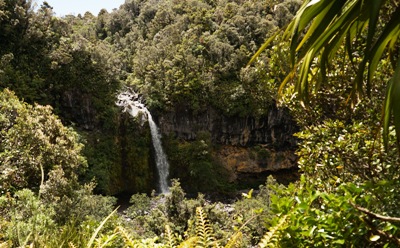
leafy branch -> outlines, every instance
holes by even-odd
[[[356,209],[366,214],[371,217],[385,221],[392,222],[400,222],[400,218],[396,217],[385,216],[380,214],[374,213],[367,209],[362,207],[358,206],[352,202],[349,203]]]

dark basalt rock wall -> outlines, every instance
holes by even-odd
[[[293,149],[296,145],[296,139],[292,136],[297,130],[295,123],[290,116],[287,109],[279,108],[272,106],[267,115],[259,117],[250,117],[252,116],[242,117],[235,116],[233,117],[225,116],[214,109],[210,108],[203,112],[195,114],[185,109],[175,109],[175,111],[162,114],[158,116],[158,123],[163,134],[173,134],[180,139],[187,140],[192,140],[196,138],[196,133],[202,131],[207,131],[211,133],[213,143],[227,145],[247,147],[262,144],[266,144],[280,150]]]
[[[160,129],[164,135],[168,135],[173,134],[177,139],[188,141],[196,139],[196,133],[205,131],[211,134],[212,143],[217,145],[212,154],[215,160],[227,171],[228,181],[241,183],[240,180],[245,174],[247,178],[257,178],[257,175],[267,175],[264,173],[277,173],[282,170],[296,170],[296,157],[294,153],[296,146],[296,139],[293,135],[298,129],[295,123],[292,119],[287,109],[271,106],[267,114],[260,117],[255,117],[225,116],[214,109],[210,108],[203,112],[195,114],[185,109],[178,108],[171,112],[158,115],[158,121]]]
[[[93,100],[91,95],[83,93],[78,89],[71,89],[64,92],[59,106],[62,112],[64,120],[68,120],[70,122],[76,123],[82,128],[86,130],[94,130],[99,124],[95,117],[97,113],[96,109],[93,105]]]

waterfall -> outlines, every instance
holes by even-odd
[[[152,117],[150,111],[146,108],[141,99],[137,93],[123,92],[118,95],[118,100],[116,103],[117,106],[123,107],[123,110],[128,112],[131,116],[135,117],[140,114],[141,119],[142,123],[147,119],[150,128],[153,146],[155,151],[156,165],[158,172],[159,180],[158,184],[159,184],[160,193],[168,193],[168,187],[169,165],[167,159],[162,147],[161,142],[161,135],[157,126]]]

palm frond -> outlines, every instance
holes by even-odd
[[[398,61],[393,78],[392,78],[388,84],[387,91],[385,99],[384,111],[383,132],[384,144],[387,150],[388,143],[389,131],[390,122],[390,118],[393,112],[394,119],[394,123],[396,132],[398,147],[400,142],[399,136],[400,132],[400,61]]]
[[[396,134],[400,141],[400,106],[396,106],[400,99],[400,92],[397,94],[397,84],[399,84],[399,68],[396,57],[400,32],[400,5],[392,4],[393,12],[384,14],[386,19],[382,18],[382,12],[388,0],[367,1],[363,0],[306,0],[300,8],[292,21],[284,31],[283,39],[290,40],[290,53],[292,64],[292,70],[281,83],[278,93],[281,95],[286,83],[294,81],[297,98],[307,105],[310,94],[317,92],[320,85],[327,81],[326,75],[330,62],[337,54],[338,49],[344,45],[348,59],[352,64],[356,74],[351,84],[351,92],[348,98],[351,102],[356,101],[366,93],[370,95],[371,83],[381,58],[387,55],[391,60],[395,72],[393,78],[388,84],[384,110],[384,142],[387,147],[388,124],[393,114]],[[354,64],[353,49],[360,49],[360,46],[356,46],[352,43],[360,38],[363,42],[363,47],[361,51],[357,51],[362,57],[358,64]],[[255,61],[256,57],[273,41],[269,39],[250,61]],[[316,66],[320,76],[312,85],[310,79],[316,79],[311,70]]]

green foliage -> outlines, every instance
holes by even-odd
[[[261,248],[270,247],[274,247],[278,246],[276,244],[279,240],[279,235],[277,235],[277,231],[285,228],[283,227],[286,223],[286,220],[287,216],[282,216],[284,217],[280,217],[280,219],[278,223],[274,226],[264,235],[259,244],[259,247]]]
[[[175,241],[174,240],[167,245],[167,247],[205,247],[203,248],[210,247],[221,247],[218,240],[215,239],[215,235],[213,229],[209,223],[207,217],[204,212],[202,207],[196,207],[196,214],[195,218],[196,222],[196,229],[195,236],[190,236],[184,241],[179,244],[179,246],[174,245]],[[237,247],[241,247],[242,236],[242,232],[235,232],[224,247],[228,248]],[[169,234],[171,231],[168,225],[166,226],[166,230]]]
[[[0,106],[1,112],[0,116],[2,128],[0,143],[0,155],[1,167],[3,172],[0,181],[3,190],[2,194],[26,187],[39,189],[39,186],[45,186],[52,176],[51,172],[57,172],[61,173],[63,178],[72,184],[77,181],[77,176],[83,172],[87,165],[85,158],[80,154],[83,147],[76,132],[63,126],[60,120],[53,114],[51,108],[38,105],[33,106],[20,102],[16,96],[9,90],[5,90],[0,93]]]
[[[96,209],[84,208],[79,209],[79,202],[77,207],[73,206],[63,206],[74,208],[69,210],[69,212],[80,212],[86,216],[69,214],[68,222],[61,225],[55,221],[59,218],[59,213],[54,206],[56,205],[49,204],[42,200],[33,192],[27,189],[16,192],[14,197],[6,196],[0,196],[0,211],[2,214],[1,224],[5,227],[2,231],[2,239],[8,241],[14,245],[11,247],[18,247],[28,245],[43,247],[67,247],[68,242],[76,244],[80,247],[89,240],[93,228],[98,222],[94,220],[96,216],[100,221],[109,214],[112,205],[96,205],[102,202],[99,200],[88,200],[86,195],[80,195],[85,199],[79,199],[80,203],[86,202],[86,206],[94,205]],[[103,213],[97,211],[104,211]]]
[[[58,228],[51,215],[40,215],[46,212],[53,211],[51,206],[42,204],[40,200],[30,191],[24,191],[18,194],[18,198],[10,199],[5,196],[1,197],[0,204],[4,210],[12,205],[17,214],[6,222],[8,227],[14,227],[13,223],[18,223],[17,227],[9,230],[14,230],[14,236],[2,237],[8,239],[15,236],[15,244],[32,244],[50,247],[56,247],[60,244],[71,247],[211,247],[249,247],[248,238],[256,236],[254,232],[250,231],[254,216],[242,223],[237,216],[247,211],[261,216],[262,210],[258,209],[250,202],[257,202],[264,211],[270,207],[261,203],[271,202],[272,211],[278,214],[276,218],[272,218],[265,216],[254,222],[255,226],[264,220],[270,220],[272,225],[277,222],[263,238],[258,237],[260,247],[281,247],[274,244],[286,247],[298,246],[300,242],[308,244],[310,236],[306,236],[308,241],[304,241],[304,232],[299,232],[296,228],[303,228],[312,224],[324,227],[329,237],[330,231],[341,226],[334,220],[339,216],[335,205],[341,203],[338,210],[347,209],[353,202],[359,206],[369,207],[361,198],[366,189],[383,190],[390,185],[382,184],[377,188],[372,185],[359,187],[351,184],[344,188],[344,195],[323,194],[308,186],[296,188],[292,186],[285,188],[277,184],[270,178],[266,186],[262,186],[256,197],[252,197],[252,191],[245,195],[235,210],[236,214],[230,215],[238,220],[232,222],[226,214],[222,215],[221,205],[208,203],[201,196],[192,200],[187,199],[178,182],[174,182],[169,195],[150,198],[143,194],[133,195],[131,200],[133,204],[129,210],[131,220],[122,225],[120,221],[112,217],[112,213],[97,220],[89,219],[79,225],[73,221]],[[373,222],[376,228],[371,240],[380,244],[378,240],[391,240],[390,235],[395,235],[398,229],[396,225]],[[315,233],[316,242],[310,244],[326,244],[330,239],[319,229]],[[143,233],[138,236],[138,226],[142,228],[151,228],[159,234],[146,237]],[[20,222],[24,220],[25,233],[18,232],[18,227],[24,225]],[[289,230],[292,238],[287,239],[283,234]],[[234,225],[241,227],[232,232],[229,227]],[[324,219],[319,219],[325,214],[329,221],[325,224]],[[350,217],[346,215],[342,222],[348,223]],[[164,230],[156,228],[166,226],[164,239],[162,237]],[[364,219],[357,216],[356,220],[362,224]],[[343,205],[344,199],[351,199],[350,203]],[[323,210],[318,210],[318,204],[324,204]],[[286,212],[286,217],[278,218],[282,212]],[[30,223],[41,220],[32,228]],[[354,208],[350,209],[350,213],[360,211]],[[225,226],[225,232],[221,237],[221,230]],[[387,233],[387,237],[382,237],[382,232]],[[293,225],[294,218],[299,222]],[[16,221],[20,215],[25,217]],[[306,185],[304,179],[300,185]],[[303,219],[297,220],[299,214]],[[351,219],[351,227],[355,222]],[[24,205],[31,207],[25,209]],[[376,234],[380,237],[377,241]],[[327,210],[328,206],[332,209]]]
[[[260,185],[258,191],[253,196],[253,189],[247,194],[242,194],[242,199],[236,201],[234,205],[235,212],[231,214],[235,220],[235,230],[241,230],[244,234],[244,243],[248,243],[252,245],[258,244],[261,238],[267,231],[266,227],[260,224],[271,218],[270,211],[269,213],[270,205],[270,195],[275,192],[271,190],[272,185],[276,185],[277,183],[273,177],[268,177],[265,185]]]
[[[70,128],[65,128],[49,107],[25,104],[7,89],[0,93],[0,233],[0,247],[221,247],[248,247],[258,245],[263,247],[396,247],[400,246],[398,195],[399,182],[398,151],[394,134],[399,122],[395,116],[394,127],[390,125],[390,111],[397,113],[397,87],[399,64],[396,60],[399,7],[390,1],[375,1],[372,8],[364,1],[306,1],[283,37],[292,34],[291,41],[274,41],[273,33],[287,24],[299,6],[298,1],[233,1],[229,0],[211,1],[186,0],[158,1],[128,0],[115,12],[100,11],[98,18],[87,12],[84,16],[56,18],[46,2],[34,13],[28,1],[0,1],[0,89],[9,88],[30,103],[51,104],[64,123],[76,127],[87,142],[84,149],[80,136]],[[298,157],[299,166],[304,174],[300,182],[284,187],[270,179],[256,191],[251,190],[233,204],[210,203],[201,193],[195,198],[187,198],[180,181],[187,192],[225,192],[231,189],[212,154],[214,148],[209,133],[198,133],[192,142],[177,140],[171,137],[164,140],[172,167],[171,176],[181,180],[172,182],[169,194],[149,198],[146,194],[133,194],[130,207],[122,218],[112,212],[115,199],[92,194],[96,184],[90,180],[95,177],[99,182],[97,190],[108,193],[127,192],[150,192],[154,177],[151,166],[149,129],[139,125],[119,112],[114,105],[115,93],[123,81],[144,95],[150,108],[160,111],[181,108],[196,114],[211,107],[228,116],[264,115],[274,101],[276,90],[281,92],[283,104],[288,107],[300,126]],[[272,37],[263,47],[268,52],[257,55],[258,61],[251,66],[243,67],[267,37]],[[255,149],[254,157],[262,163],[270,156],[265,149]],[[361,96],[364,87],[370,98],[361,102],[355,97]],[[386,113],[383,120],[380,113],[383,103]],[[376,138],[382,132],[385,138],[384,143]],[[386,93],[386,83],[394,75]],[[89,183],[81,184],[82,177]]]
[[[55,176],[52,181],[46,184],[42,192],[43,202],[53,207],[57,213],[54,219],[61,223],[66,223],[70,218],[79,220],[92,219],[96,221],[100,221],[105,216],[112,210],[112,206],[116,204],[116,198],[108,196],[94,195],[93,191],[95,187],[95,183],[86,184],[82,186],[81,185],[75,186],[75,189],[70,186],[66,185],[67,182],[61,178],[60,179]],[[51,187],[47,185],[51,183]]]
[[[107,43],[101,43],[97,44],[94,27],[95,17],[89,13],[81,17],[67,16],[63,18],[55,17],[49,4],[43,4],[35,13],[31,7],[31,1],[6,1],[0,8],[0,13],[4,13],[1,18],[0,67],[0,89],[9,88],[15,92],[17,96],[32,104],[36,102],[44,105],[50,104],[65,124],[74,126],[86,140],[87,144],[84,153],[88,160],[90,175],[86,181],[90,181],[95,175],[99,183],[98,190],[104,193],[116,193],[122,190],[125,185],[117,184],[114,181],[122,181],[120,171],[121,163],[121,144],[117,142],[119,135],[119,113],[117,108],[114,104],[115,94],[126,74],[122,67],[126,68],[126,61],[121,60],[116,48]]]
[[[247,76],[247,70],[243,68],[251,55],[270,33],[279,26],[284,25],[299,5],[296,1],[288,1],[278,4],[277,11],[273,11],[275,1],[244,1],[239,4],[235,1],[217,1],[208,2],[193,0],[185,1],[149,1],[145,2],[133,1],[125,4],[117,11],[109,15],[102,15],[100,24],[102,28],[100,32],[103,36],[106,30],[113,30],[108,35],[112,43],[129,48],[127,56],[131,57],[133,62],[130,66],[135,69],[128,78],[127,83],[146,96],[148,106],[154,109],[164,109],[170,110],[180,106],[195,112],[203,110],[211,106],[228,115],[241,115],[260,114],[265,113],[272,100],[267,89],[259,85],[257,79],[261,79],[257,75]]]
[[[139,121],[133,119],[126,113],[120,113],[117,122],[119,127],[114,127],[115,130],[101,137],[94,136],[89,133],[84,137],[87,141],[86,147],[84,153],[89,159],[90,168],[88,172],[85,176],[86,180],[89,181],[95,178],[98,183],[97,190],[110,195],[114,195],[123,192],[127,192],[131,193],[138,192],[145,192],[150,193],[155,186],[155,175],[152,162],[151,151],[152,146],[150,132],[148,125],[140,125]]]
[[[117,210],[116,208],[115,210],[108,215],[100,224],[95,230],[90,239],[88,243],[87,242],[87,247],[90,248],[91,248],[99,232],[103,227],[108,220]],[[103,246],[106,244],[101,245]],[[108,243],[107,241],[106,243]]]
[[[2,128],[0,139],[0,156],[2,173],[0,181],[1,192],[0,209],[2,216],[1,222],[6,223],[7,227],[2,235],[5,240],[9,240],[16,246],[23,246],[29,244],[41,246],[54,241],[53,233],[60,233],[62,238],[68,236],[60,227],[64,225],[71,231],[70,222],[75,219],[80,221],[75,224],[75,229],[82,221],[99,221],[110,212],[115,201],[113,198],[93,195],[94,183],[82,185],[77,181],[86,168],[86,160],[81,154],[83,146],[79,141],[79,137],[72,129],[64,127],[61,122],[52,112],[51,108],[38,105],[33,106],[22,102],[9,90],[3,90],[0,94],[0,124]]]
[[[131,239],[136,240],[145,238],[158,237],[158,242],[164,244],[168,247],[217,247],[225,245],[225,247],[247,247],[257,245],[268,229],[263,225],[259,225],[272,218],[269,211],[270,205],[270,195],[282,191],[283,186],[279,186],[271,176],[265,185],[261,186],[253,197],[252,191],[247,194],[243,194],[243,198],[232,204],[212,203],[208,201],[201,195],[194,199],[190,199],[186,198],[185,193],[180,186],[179,182],[174,180],[170,189],[170,193],[151,198],[143,194],[137,194],[132,196],[131,201],[133,204],[127,211],[127,215],[130,219],[124,228]]]
[[[319,75],[324,68],[321,64],[321,60],[310,60],[310,67],[308,72],[306,61],[299,70],[301,77],[291,81],[287,78],[296,75],[294,69],[288,77],[280,78],[285,86],[280,88],[284,105],[288,107],[303,131],[295,135],[299,138],[298,161],[299,167],[304,174],[301,182],[276,191],[271,197],[271,211],[277,217],[267,221],[269,231],[260,243],[266,247],[324,247],[328,246],[341,247],[396,247],[399,243],[398,223],[395,216],[399,216],[397,195],[392,193],[398,186],[398,150],[393,126],[387,128],[385,136],[386,150],[383,143],[378,137],[382,132],[381,105],[385,96],[385,85],[381,83],[389,80],[392,70],[386,57],[375,69],[375,77],[369,79],[369,98],[352,105],[347,97],[354,92],[354,69],[353,64],[348,63],[349,47],[337,45],[326,49],[334,49],[336,56],[329,56],[329,74]],[[352,48],[360,48],[365,40],[361,39],[354,43]],[[361,63],[362,56],[353,56],[352,63]],[[327,4],[328,1],[316,1],[314,6]],[[305,55],[304,51],[300,47],[297,51],[299,56]],[[289,45],[280,43],[284,50],[290,49]],[[272,58],[271,62],[279,61],[278,57]],[[310,46],[311,42],[298,45]],[[306,104],[296,100],[306,100]],[[307,32],[304,38],[312,34]],[[310,30],[314,27],[309,25]]]
[[[220,241],[215,239],[214,231],[208,222],[207,217],[201,207],[196,207],[196,232],[195,236],[190,237],[181,243],[178,247],[221,247]],[[243,234],[239,230],[232,235],[226,243],[225,248],[242,247],[242,240]]]
[[[210,221],[210,226],[213,230],[213,234],[218,240],[227,236],[231,225],[227,214],[224,210],[222,203],[211,203],[204,199],[203,194],[194,199],[190,199],[186,198],[185,193],[180,186],[179,181],[174,180],[168,194],[150,198],[142,194],[133,195],[131,199],[133,204],[127,211],[127,216],[133,220],[127,223],[126,229],[133,231],[132,237],[143,238],[150,238],[155,236],[159,237],[161,242],[166,244],[176,243],[180,243],[186,238],[196,234],[196,208],[202,207],[204,215],[206,212]]]
[[[377,137],[377,133],[371,132],[370,127],[360,122],[356,122],[352,124],[346,125],[342,122],[329,120],[320,125],[311,126],[296,136],[301,139],[300,148],[297,153],[299,157],[299,166],[314,183],[322,188],[328,189],[344,182],[351,182],[384,180],[388,180],[399,177],[398,172],[398,166],[399,162],[398,151],[394,144],[395,139],[393,131],[391,134],[391,149],[386,152],[382,143]]]
[[[263,76],[256,71],[261,68],[243,68],[252,53],[275,28],[284,24],[298,6],[294,0],[281,3],[274,1],[200,1],[196,0],[180,1],[133,1],[128,1],[112,13],[102,10],[97,17],[89,13],[77,16],[69,15],[62,18],[55,17],[50,4],[44,4],[34,12],[29,1],[6,1],[0,7],[1,18],[0,51],[0,89],[9,88],[29,103],[50,104],[64,124],[73,126],[86,141],[84,151],[89,169],[83,179],[87,182],[97,179],[97,192],[113,195],[122,192],[150,192],[153,186],[151,182],[154,178],[151,162],[148,134],[144,131],[126,127],[132,125],[114,106],[115,94],[122,83],[133,86],[144,95],[151,110],[171,110],[179,106],[195,113],[211,107],[224,114],[244,116],[265,114],[273,100],[273,86],[260,83]],[[194,179],[207,187],[196,185],[188,191],[209,191],[217,187],[222,187],[214,177],[223,174],[216,170],[219,166],[205,155],[199,162],[191,161],[184,166],[190,175],[189,180]],[[184,175],[175,175],[184,181]],[[277,11],[272,10],[278,4]]]
[[[332,59],[341,54],[340,47],[345,47],[341,59],[348,64],[339,70],[344,73],[352,71],[354,76],[349,79],[350,90],[346,94],[350,102],[356,105],[363,94],[371,95],[372,82],[382,57],[391,61],[393,71],[390,73],[393,77],[385,82],[387,89],[383,111],[384,142],[387,146],[391,114],[393,113],[395,127],[399,131],[398,105],[396,103],[400,92],[397,88],[399,77],[400,66],[397,61],[396,51],[398,47],[400,21],[398,17],[400,10],[399,6],[390,1],[374,1],[372,6],[364,1],[313,1],[309,0],[304,2],[294,18],[287,27],[282,36],[284,40],[290,40],[290,52],[292,64],[292,68],[290,72],[282,82],[281,89],[294,78],[296,97],[304,104],[308,104],[310,97],[319,91],[320,86],[328,82],[327,77],[336,71],[335,66],[331,71]],[[269,41],[262,46],[262,51],[268,47]],[[347,86],[342,84],[340,88],[344,88]]]
[[[215,247],[214,242],[215,244],[215,239],[213,236],[213,232],[211,226],[210,226],[206,217],[201,207],[197,207],[196,210],[196,222],[197,246],[204,247]]]
[[[220,164],[213,158],[212,153],[214,148],[211,139],[210,133],[206,132],[199,132],[196,136],[196,140],[192,141],[179,141],[171,136],[167,137],[165,146],[169,161],[171,165],[170,174],[171,178],[179,178],[188,193],[220,191],[221,193],[228,192],[231,187],[227,181],[224,170]]]
[[[234,233],[229,239],[228,243],[225,246],[225,248],[236,248],[241,247],[241,246],[243,242],[242,241],[243,235],[241,231]]]
[[[175,235],[173,234],[171,229],[169,225],[166,225],[165,228],[165,232],[167,236],[167,245],[165,245],[169,248],[175,247],[176,245]]]
[[[378,137],[382,130],[377,124],[380,120],[380,105],[384,96],[384,88],[381,83],[391,71],[387,69],[388,62],[384,60],[376,74],[381,80],[375,79],[371,81],[371,98],[358,104],[353,108],[345,103],[343,96],[350,89],[345,82],[351,82],[350,72],[338,73],[341,66],[347,66],[338,60],[333,59],[332,68],[338,71],[327,76],[328,81],[318,89],[318,93],[310,102],[311,108],[302,108],[298,103],[292,101],[295,96],[290,88],[285,92],[284,101],[294,115],[303,131],[295,135],[300,139],[297,154],[299,158],[298,163],[300,168],[304,173],[304,180],[295,187],[291,186],[271,198],[271,207],[278,216],[273,222],[270,230],[274,232],[273,238],[278,247],[300,247],[305,246],[322,247],[327,244],[340,247],[355,246],[369,247],[382,246],[395,247],[398,242],[396,237],[398,227],[392,223],[384,223],[370,215],[366,218],[356,206],[361,206],[375,213],[383,213],[393,216],[398,216],[397,209],[397,196],[392,193],[397,186],[398,170],[398,150],[395,144],[395,134],[392,128],[388,136],[388,145],[389,149],[385,150],[382,142]],[[285,222],[280,222],[283,215],[287,217]],[[309,244],[307,240],[312,240]]]
[[[3,215],[3,218],[7,218],[7,228],[4,229],[4,236],[14,244],[17,246],[24,246],[32,242],[37,243],[42,235],[48,235],[55,228],[55,224],[53,218],[55,214],[54,210],[43,205],[34,193],[28,189],[24,189],[15,193],[15,198],[10,198],[5,196],[1,196],[0,205],[1,211]]]
[[[271,210],[278,215],[271,221],[273,231],[280,237],[278,240],[278,247],[324,247],[327,245],[339,247],[346,247],[350,246],[363,247],[373,247],[378,246],[395,247],[398,243],[399,228],[398,223],[394,222],[386,221],[361,213],[356,206],[364,206],[375,211],[390,213],[394,211],[398,213],[397,208],[387,211],[390,207],[385,207],[386,203],[373,200],[371,198],[390,196],[390,190],[386,187],[393,188],[398,187],[398,180],[389,182],[367,183],[362,184],[344,183],[338,186],[334,192],[328,193],[323,191],[319,191],[313,184],[306,182],[304,176],[295,188],[293,185],[281,192],[271,198]],[[281,219],[286,218],[284,223]],[[377,234],[379,239],[374,238]]]

